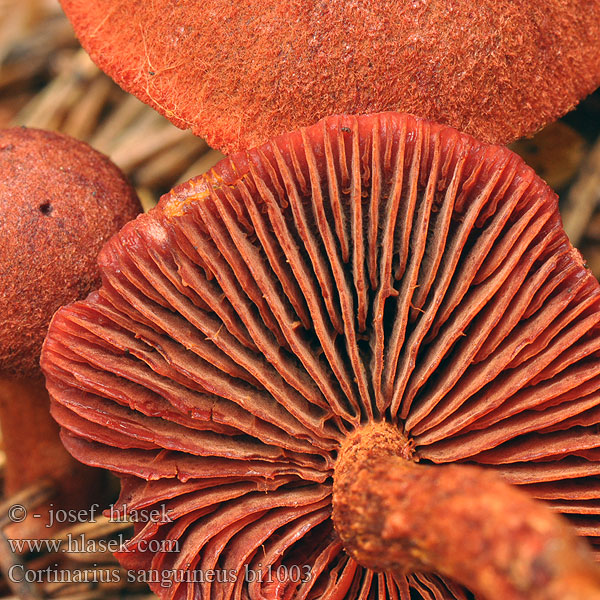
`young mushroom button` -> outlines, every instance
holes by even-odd
[[[275,135],[314,123],[317,119],[333,114],[400,110],[445,123],[487,142],[508,142],[532,133],[562,115],[600,85],[600,2],[593,0],[367,0],[355,1],[341,0],[284,2],[280,0],[154,0],[148,3],[135,0],[60,0],[84,48],[101,68],[125,89],[159,111],[179,127],[191,129],[214,147],[229,153],[261,144]]]
[[[57,313],[45,341],[42,364],[65,445],[82,462],[112,469],[122,477],[121,511],[162,510],[169,518],[137,523],[135,536],[118,556],[126,568],[151,571],[154,591],[163,598],[315,598],[467,599],[467,587],[485,600],[578,600],[600,598],[600,578],[590,548],[600,536],[598,428],[600,417],[600,287],[562,231],[555,194],[516,156],[504,148],[483,144],[450,128],[395,112],[366,116],[335,116],[225,160],[207,174],[175,188],[154,210],[129,224],[105,246],[99,258],[104,282],[99,291]]]
[[[98,497],[98,477],[71,457],[60,443],[58,427],[49,414],[49,401],[39,364],[41,348],[52,315],[60,306],[84,297],[101,283],[96,258],[104,242],[141,211],[135,192],[117,168],[105,157],[83,143],[63,135],[33,129],[15,128],[0,131],[0,417],[6,462],[4,474],[4,492],[8,497],[26,488],[42,485],[45,479],[53,479],[56,494],[52,499],[55,508],[84,507]],[[22,535],[33,534],[29,528],[47,533],[43,527],[50,515],[44,514],[44,518],[29,521],[19,528]]]

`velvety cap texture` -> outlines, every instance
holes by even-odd
[[[96,263],[98,252],[109,237],[140,212],[141,208],[134,190],[114,164],[86,144],[69,137],[46,131],[14,127],[0,133],[0,373],[30,376],[39,373],[39,354],[51,316],[62,305],[83,297],[100,284],[100,274]]]
[[[212,146],[230,152],[253,145],[331,114],[399,110],[449,124],[482,140],[505,143],[534,132],[565,113],[600,84],[600,3],[596,0],[417,0],[331,0],[324,2],[256,0],[60,0],[80,40],[95,62],[122,86],[180,126],[206,138]]]

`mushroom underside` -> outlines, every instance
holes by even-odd
[[[579,535],[600,546],[599,450],[600,390],[600,287],[562,231],[555,195],[519,158],[506,149],[480,143],[445,126],[394,113],[333,117],[223,161],[212,171],[173,190],[154,210],[124,227],[100,253],[101,290],[56,313],[43,349],[42,365],[64,444],[77,459],[118,472],[123,482],[120,506],[124,513],[153,509],[169,516],[161,522],[142,521],[119,559],[126,567],[170,575],[172,583],[150,582],[161,598],[183,598],[199,588],[206,599],[220,591],[225,597],[459,599],[471,597],[462,586],[435,572],[380,572],[361,566],[345,552],[331,517],[333,475],[339,448],[353,431],[368,423],[386,421],[406,437],[405,460],[430,464],[464,463],[483,466],[566,517]],[[213,569],[222,579],[202,576]]]

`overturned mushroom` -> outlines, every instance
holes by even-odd
[[[154,0],[150,3],[131,0],[60,0],[80,40],[95,62],[123,87],[182,127],[204,136],[211,145],[228,152],[257,145],[271,137],[314,122],[330,114],[401,110],[452,125],[487,142],[507,142],[531,133],[560,116],[600,85],[600,3],[586,0],[552,0],[541,3],[524,0],[397,1],[389,0],[307,2],[204,0]]]
[[[0,329],[0,421],[6,460],[3,491],[9,496],[29,486],[40,484],[48,478],[55,481],[58,493],[53,499],[56,509],[88,504],[99,491],[91,482],[98,480],[66,452],[60,441],[56,424],[49,414],[49,401],[39,364],[40,351],[52,315],[60,306],[84,297],[101,282],[96,257],[104,242],[141,211],[135,192],[117,168],[105,157],[83,143],[63,135],[33,129],[15,128],[0,131]],[[46,513],[42,519],[31,521],[31,526],[38,530],[49,519]]]
[[[126,226],[102,249],[102,289],[56,313],[43,349],[42,365],[65,446],[81,461],[119,472],[123,485],[119,509],[132,516],[143,509],[163,516],[142,521],[119,559],[129,568],[145,571],[160,597],[309,598],[467,598],[459,582],[486,598],[518,599],[599,598],[600,577],[585,543],[572,534],[560,512],[594,545],[600,535],[597,450],[600,409],[600,287],[562,231],[555,194],[516,156],[504,148],[484,145],[450,128],[394,113],[334,117],[220,162],[211,172],[174,189],[154,210]]]

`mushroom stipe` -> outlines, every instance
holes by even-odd
[[[167,510],[168,520],[137,523],[135,536],[117,557],[126,568],[163,573],[151,586],[163,598],[414,598],[461,599],[469,597],[463,583],[483,599],[600,599],[600,578],[584,535],[594,547],[600,535],[599,453],[600,391],[600,287],[562,230],[555,194],[516,156],[505,148],[485,145],[450,128],[396,113],[365,116],[335,116],[222,161],[212,171],[174,189],[149,213],[126,225],[100,252],[101,289],[56,313],[43,348],[42,365],[65,446],[81,462],[110,469],[122,477],[121,511]],[[175,543],[179,552],[147,550],[152,541]],[[399,491],[409,481],[411,503],[404,509]],[[213,570],[228,574],[220,579],[201,576]]]

